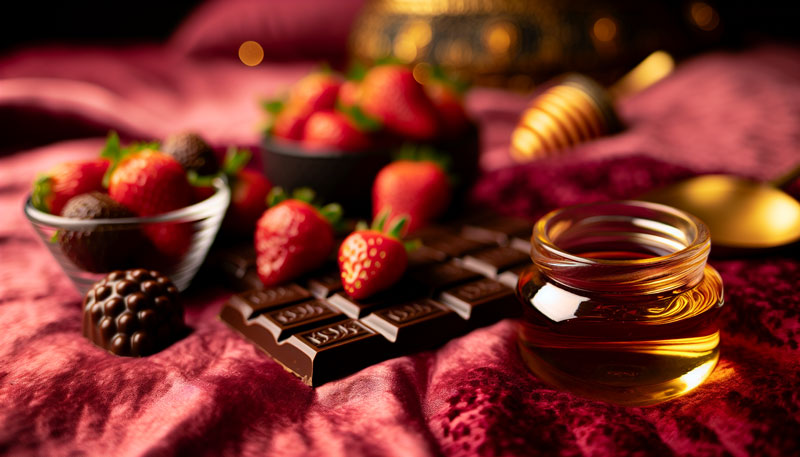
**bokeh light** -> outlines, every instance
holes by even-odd
[[[601,17],[595,21],[592,30],[593,35],[598,41],[607,42],[614,40],[617,34],[617,25],[615,21],[608,17]]]
[[[247,66],[256,66],[260,64],[264,57],[264,51],[261,45],[254,41],[245,41],[240,46],[238,52],[239,59]]]

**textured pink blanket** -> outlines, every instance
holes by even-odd
[[[108,127],[132,137],[157,137],[182,128],[195,128],[218,144],[257,145],[258,96],[272,93],[299,76],[309,65],[273,63],[247,69],[232,58],[204,60],[171,42],[171,46],[118,50],[37,50],[0,58],[0,150],[0,241],[0,454],[62,456],[283,455],[350,456],[479,455],[695,456],[796,455],[800,450],[800,350],[800,264],[797,245],[762,257],[711,261],[724,277],[726,292],[721,362],[708,381],[688,396],[651,408],[623,408],[580,398],[547,386],[525,370],[515,349],[514,322],[506,320],[452,341],[438,350],[390,360],[311,390],[214,318],[230,292],[218,286],[196,286],[187,293],[187,319],[193,334],[158,354],[144,359],[116,358],[92,346],[80,335],[80,298],[24,220],[21,207],[35,172],[63,160],[95,154]],[[472,195],[475,201],[506,213],[534,217],[553,207],[592,200],[632,197],[654,186],[712,169],[771,179],[800,161],[800,52],[792,48],[765,47],[733,55],[705,55],[684,63],[671,78],[622,103],[622,116],[630,127],[623,133],[585,145],[562,159],[510,168],[504,148],[525,98],[495,90],[475,90],[468,106],[484,128],[483,174]],[[88,132],[96,138],[61,141]]]

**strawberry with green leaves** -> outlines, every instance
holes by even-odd
[[[339,111],[320,111],[311,115],[305,125],[303,140],[303,146],[310,149],[353,151],[358,151],[368,148],[371,144],[370,132],[380,127],[374,120],[365,116],[359,109],[354,107],[349,112]]]
[[[158,143],[132,145],[121,149],[118,136],[112,132],[101,155],[111,160],[112,164],[106,176],[109,196],[140,216],[150,216],[165,213],[190,205],[193,201],[194,193],[181,164],[174,158],[158,151]],[[145,226],[143,230],[157,250],[170,259],[177,260],[187,252],[191,243],[192,230],[188,224],[174,223],[156,223]]]
[[[334,108],[340,88],[343,82],[341,78],[329,70],[324,69],[310,73],[295,83],[290,90],[287,102],[287,106],[294,106],[303,108],[310,113],[322,110],[329,110]]]
[[[385,128],[399,136],[408,139],[425,141],[433,138],[437,135],[439,126],[436,110],[421,84],[416,81],[411,70],[406,66],[394,64],[375,66],[366,73],[360,85],[360,106],[366,114],[378,120]]]
[[[406,220],[403,216],[395,219],[389,229],[383,230],[389,213],[385,212],[375,220],[371,229],[362,228],[349,235],[340,246],[338,254],[338,262],[343,286],[346,292],[354,299],[364,299],[378,292],[388,289],[400,279],[405,271],[408,261],[406,247],[401,239]]]
[[[435,80],[425,85],[426,92],[431,100],[437,111],[441,127],[445,136],[451,138],[460,134],[468,127],[470,120],[464,108],[462,97],[455,86],[439,80]]]
[[[95,191],[104,191],[103,178],[109,166],[109,159],[94,159],[68,162],[57,165],[48,171],[38,176],[34,183],[34,188],[32,194],[32,204],[39,210],[56,215],[61,215],[63,207],[72,198],[78,195]]]
[[[276,108],[273,121],[269,131],[272,136],[280,139],[298,141],[302,140],[305,126],[310,114],[303,108],[292,106]]]
[[[271,206],[261,217],[256,224],[255,241],[257,271],[262,282],[267,286],[275,285],[295,278],[307,272],[320,267],[330,254],[334,245],[334,227],[340,222],[342,215],[341,207],[337,204],[330,204],[320,208],[313,206],[314,193],[309,189],[297,189],[290,199],[281,188],[273,188],[269,196]]]
[[[141,143],[122,148],[117,135],[112,132],[102,153],[102,157],[111,160],[112,164],[105,178],[111,198],[127,207],[139,216],[149,216],[168,212],[191,204],[193,193],[184,169],[176,159],[159,151],[157,143]]]
[[[263,104],[263,108],[271,115],[271,120],[267,130],[268,134],[276,138],[297,141],[302,140],[306,123],[313,114],[319,111],[329,111],[334,109],[342,82],[342,78],[328,70],[322,70],[313,72],[299,80],[292,86],[286,99],[278,99],[267,101]]]
[[[406,151],[406,159],[397,160],[385,166],[377,175],[373,183],[372,192],[373,216],[388,210],[390,219],[404,214],[408,219],[407,230],[411,233],[433,221],[445,211],[450,203],[452,191],[450,179],[445,170],[447,166],[446,157],[439,155],[432,151],[422,150],[420,151]]]
[[[267,198],[272,186],[268,179],[260,172],[244,168],[250,160],[252,155],[250,150],[230,148],[227,153],[223,166],[223,173],[227,174],[231,191],[231,200],[223,224],[224,228],[235,233],[246,234],[252,234],[257,221],[267,208]]]

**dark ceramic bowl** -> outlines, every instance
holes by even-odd
[[[323,203],[338,202],[344,207],[346,216],[353,217],[369,217],[371,212],[371,191],[374,178],[381,169],[391,161],[399,147],[389,146],[359,152],[307,150],[300,143],[276,140],[266,136],[263,141],[262,155],[265,174],[274,185],[289,189],[304,187],[312,188]],[[479,149],[479,132],[476,126],[472,126],[456,139],[438,141],[430,144],[433,148],[449,155],[452,160],[452,172],[457,178],[454,203],[458,204],[469,187],[477,177]]]

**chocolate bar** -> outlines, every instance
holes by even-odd
[[[491,220],[486,225],[471,220],[470,224],[427,228],[419,234],[422,254],[410,255],[408,270],[402,279],[390,289],[363,300],[355,300],[344,292],[334,265],[328,265],[291,283],[266,288],[257,283],[250,290],[234,295],[223,307],[219,318],[309,385],[316,386],[352,373],[385,359],[439,346],[454,337],[504,318],[516,316],[519,309],[509,277],[530,263],[527,253],[508,247],[522,226],[519,221]],[[256,277],[254,255],[239,251],[218,259],[222,271],[234,276],[234,283],[248,288]]]

